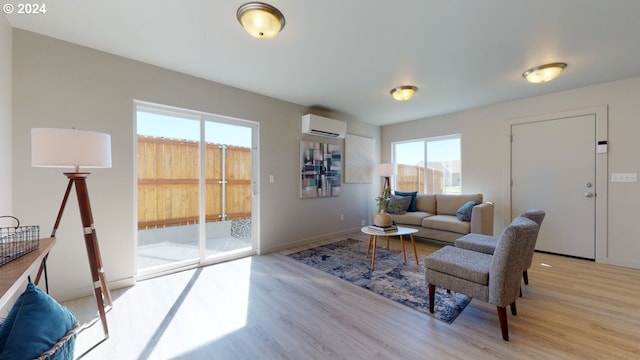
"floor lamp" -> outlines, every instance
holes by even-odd
[[[80,167],[87,168],[111,168],[111,138],[109,134],[71,129],[43,128],[32,128],[31,133],[32,167],[74,168],[74,172],[65,172],[64,174],[69,180],[55,223],[51,236],[55,236],[72,187],[75,186],[83,229],[85,242],[98,310],[106,339],[109,337],[105,311],[113,305],[110,292],[106,282],[90,204],[86,181],[90,173],[86,172],[80,172]]]
[[[381,163],[379,166],[378,171],[380,176],[384,178],[384,181],[382,189],[384,196],[385,189],[389,189],[390,192],[390,177],[394,175],[396,175],[396,168],[395,164],[391,163]]]

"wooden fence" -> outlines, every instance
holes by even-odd
[[[199,215],[199,142],[195,141],[166,139],[142,136],[138,136],[137,144],[138,182],[138,229],[145,229],[198,223]],[[206,222],[225,220],[251,217],[251,152],[249,148],[217,144],[206,144],[205,157],[205,211]],[[223,181],[224,185],[224,205],[222,199]]]
[[[396,183],[396,189],[399,191],[414,191],[425,192],[425,167],[397,164]],[[443,193],[443,172],[428,167],[426,171],[427,175],[426,184],[427,184],[426,193]]]

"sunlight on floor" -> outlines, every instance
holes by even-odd
[[[186,317],[192,319],[186,322],[178,322],[178,325],[169,324],[162,338],[180,339],[179,343],[172,341],[164,341],[160,338],[157,339],[158,346],[153,349],[151,359],[159,356],[163,358],[188,357],[188,354],[206,345],[231,334],[247,325],[247,315],[250,291],[251,271],[251,257],[230,262],[216,265],[214,271],[197,279],[193,287],[196,294],[188,294],[177,310],[174,317],[178,319]],[[179,324],[196,324],[197,328],[183,328]],[[207,303],[220,304],[215,307],[207,307]],[[223,276],[227,272],[233,272],[233,277]],[[204,312],[198,312],[193,309],[208,309]],[[189,336],[185,337],[186,332]]]
[[[155,359],[193,358],[192,354],[226,336],[232,336],[237,331],[247,326],[252,266],[252,257],[241,259],[172,274],[139,282],[133,287],[112,291],[113,307],[107,314],[110,336],[106,342],[97,316],[95,299],[91,296],[66,302],[65,306],[69,307],[86,329],[79,334],[76,343],[76,358],[89,350],[84,359],[103,359],[122,358]]]

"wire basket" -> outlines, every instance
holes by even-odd
[[[10,216],[0,216],[0,218],[13,218],[17,224],[15,227],[0,227],[0,266],[37,249],[39,244],[39,226],[20,226],[20,221],[16,217]]]

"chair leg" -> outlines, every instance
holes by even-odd
[[[517,314],[516,303],[515,301],[510,305],[511,309],[512,315],[516,316]]]
[[[434,285],[430,283],[428,284],[429,298],[429,309],[430,313],[434,313],[434,309],[435,293],[435,285]]]
[[[520,287],[519,293],[519,297],[523,297],[522,292],[522,287]]]
[[[497,306],[497,309],[500,323],[503,340],[507,341],[509,340],[508,329],[507,319],[506,312],[506,307],[503,307]]]
[[[524,272],[523,270],[523,279],[525,284],[528,285],[529,282],[528,277],[528,273],[526,269]]]

